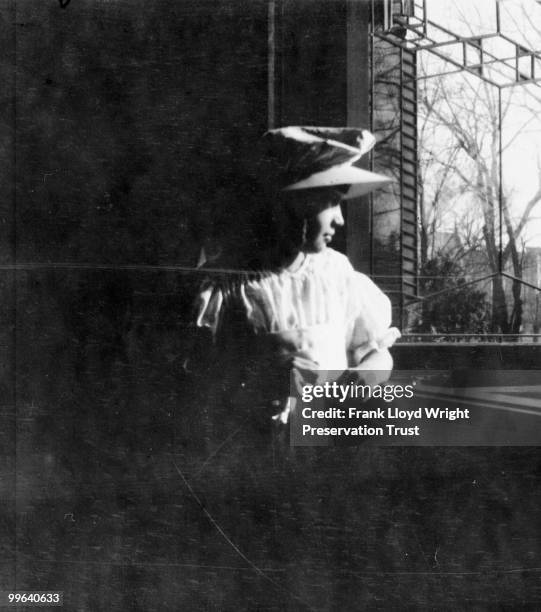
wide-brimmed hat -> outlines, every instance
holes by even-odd
[[[386,176],[371,172],[354,165],[363,155],[372,149],[375,143],[375,138],[369,131],[358,128],[339,128],[300,126],[289,126],[267,131],[263,137],[266,159],[272,166],[270,170],[271,180],[278,181],[282,190],[287,191],[326,187],[351,186],[342,197],[351,198],[365,194],[394,180]]]

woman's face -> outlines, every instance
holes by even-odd
[[[316,215],[309,217],[307,221],[306,236],[303,246],[303,250],[310,252],[319,252],[324,250],[332,240],[337,227],[344,226],[344,220],[340,204],[334,204],[317,213]]]
[[[317,188],[288,193],[277,200],[274,215],[278,241],[278,249],[288,256],[299,251],[311,252],[313,253],[323,251],[332,240],[335,234],[336,228],[345,224],[340,205],[343,195],[340,191],[333,188]]]

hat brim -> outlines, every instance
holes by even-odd
[[[348,163],[319,172],[313,174],[307,178],[292,184],[285,187],[284,191],[307,189],[322,187],[329,187],[345,185],[351,185],[350,189],[344,194],[343,198],[348,199],[361,196],[387,184],[394,182],[396,181],[392,178],[353,166]]]

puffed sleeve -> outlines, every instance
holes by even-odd
[[[389,299],[377,286],[373,281],[363,274],[354,271],[350,278],[348,311],[349,309],[349,322],[348,349],[350,365],[358,365],[369,353],[386,349],[393,345],[396,340],[400,337],[400,333],[396,327],[391,327],[392,315],[391,303]]]
[[[210,329],[215,337],[219,328],[221,320],[223,316],[224,302],[224,291],[220,286],[213,284],[209,284],[201,290],[198,296],[196,304],[196,310],[197,314],[196,323],[197,327],[204,327]]]

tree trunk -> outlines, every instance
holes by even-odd
[[[509,327],[507,306],[503,284],[503,277],[499,275],[493,276],[492,287],[492,314],[491,331],[494,333],[509,333]]]
[[[513,280],[512,290],[513,300],[513,308],[510,323],[510,332],[513,334],[519,334],[521,330],[523,309],[523,304],[521,296],[522,284],[517,280]]]

